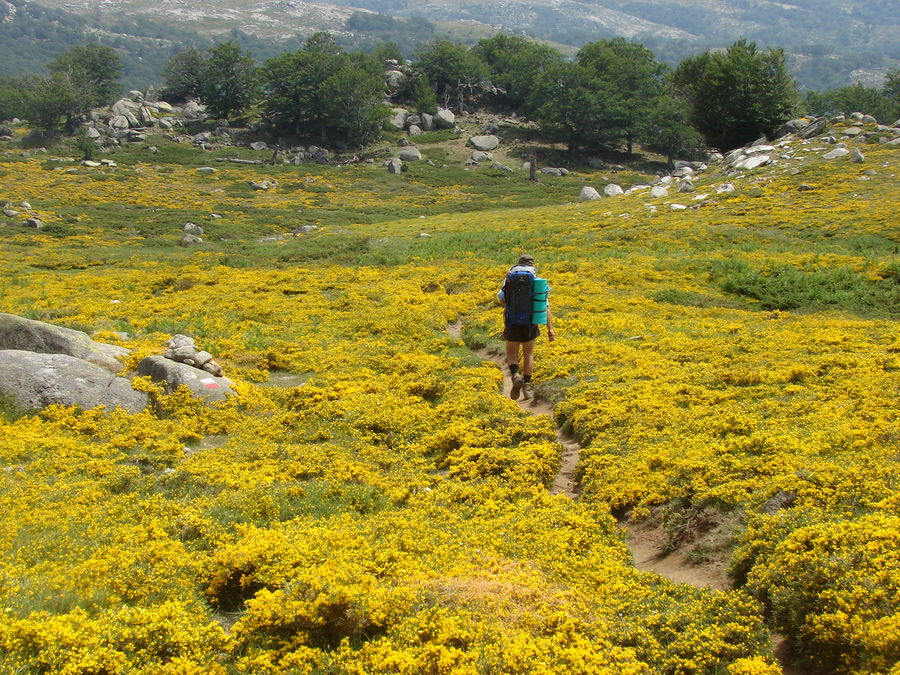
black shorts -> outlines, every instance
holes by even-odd
[[[506,326],[504,330],[503,336],[505,340],[509,341],[522,343],[529,342],[535,339],[540,335],[539,325],[531,325],[529,326]]]

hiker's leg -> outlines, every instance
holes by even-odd
[[[512,341],[506,341],[506,362],[508,366],[518,366],[519,358],[519,347],[520,343]],[[517,368],[511,370],[513,373]]]
[[[532,376],[534,365],[534,353],[535,339],[528,342],[522,343],[522,347],[524,362],[523,374],[527,376]]]

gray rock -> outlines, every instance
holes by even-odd
[[[581,190],[579,197],[579,201],[583,202],[601,199],[600,195],[596,189],[590,186],[584,186]]]
[[[227,378],[214,376],[204,370],[186,364],[173,361],[162,356],[149,356],[140,362],[137,369],[139,375],[150,376],[153,380],[165,383],[167,390],[172,391],[181,386],[186,386],[195,395],[210,401],[217,401],[225,399],[232,391],[231,386],[232,382]]]
[[[159,120],[158,121],[158,125],[163,129],[171,129],[174,127],[173,126],[172,122],[166,119],[161,119]]]
[[[408,162],[411,161],[420,161],[422,157],[421,153],[417,147],[411,146],[403,149],[398,153],[400,160]]]
[[[399,89],[405,82],[407,78],[405,74],[398,70],[390,70],[385,72],[385,81],[389,88],[393,90]]]
[[[213,167],[200,167],[196,169],[196,172],[202,175],[209,175],[218,171]]]
[[[180,245],[186,247],[201,244],[203,241],[201,237],[191,234],[185,233],[180,242]]]
[[[817,118],[795,133],[799,139],[808,139],[818,135],[824,132],[828,125],[828,121],[824,118]]]
[[[250,144],[250,148],[255,151],[259,151],[266,150],[268,147],[267,143],[262,141],[257,141]]]
[[[87,127],[84,132],[86,137],[93,139],[100,138],[101,134],[99,130],[93,127]]]
[[[730,183],[726,183],[721,185],[716,188],[716,192],[721,194],[724,193],[730,193],[735,191],[734,185]]]
[[[774,134],[774,139],[778,139],[790,134],[795,133],[803,129],[809,122],[805,119],[799,118],[801,119],[794,119],[787,122],[777,129]]]
[[[481,163],[489,161],[493,161],[493,155],[490,153],[476,150],[471,153],[470,158],[473,162],[477,163]]]
[[[7,217],[13,218],[19,215],[20,215],[20,211],[13,209],[9,208],[5,208],[4,210],[3,208],[3,214]]]
[[[191,137],[192,141],[196,143],[209,142],[212,138],[212,134],[209,132],[201,132],[196,134]]]
[[[386,164],[389,173],[394,174],[400,174],[404,168],[403,163],[399,158],[394,158],[390,160]]]
[[[722,154],[717,152],[712,152],[709,156],[706,163],[708,164],[712,164],[720,162],[724,159]]]
[[[133,101],[126,99],[121,99],[114,103],[110,108],[113,114],[119,116],[139,109],[140,105]]]
[[[588,158],[587,163],[590,168],[600,170],[606,167],[606,162],[599,158],[591,157],[593,158]]]
[[[0,349],[11,350],[21,350],[49,354],[62,354],[86,361],[115,373],[122,370],[123,364],[116,358],[126,356],[130,350],[117,346],[94,341],[86,333],[63,327],[28,319],[10,314],[0,313]]]
[[[13,131],[11,127],[4,125],[0,125],[0,136],[13,136]]]
[[[889,125],[894,128],[900,128],[900,119],[898,119],[893,124]]]
[[[860,112],[854,112],[850,114],[850,118],[855,121],[862,121],[863,119],[863,114]]]
[[[562,177],[562,173],[559,168],[549,167],[543,167],[538,170],[543,174],[558,177]]]
[[[676,178],[686,178],[690,177],[694,175],[694,169],[689,166],[683,166],[674,170],[671,175]]]
[[[625,194],[623,190],[619,185],[611,183],[605,186],[604,190],[604,194],[608,197],[612,197],[621,195]]]
[[[755,145],[747,149],[744,154],[747,156],[756,155],[754,154],[770,153],[776,149],[771,145],[763,144],[758,144],[760,145]]]
[[[773,515],[778,511],[793,506],[796,500],[796,491],[789,491],[779,490],[764,503],[762,510],[764,514]]]
[[[438,129],[455,129],[455,116],[450,110],[439,108],[433,119],[434,126]]]
[[[477,150],[488,152],[497,148],[499,144],[499,138],[494,135],[484,135],[480,136],[475,136],[469,139],[469,144]]]
[[[313,232],[319,229],[314,225],[304,225],[297,228],[292,231],[293,234],[305,234]]]
[[[145,125],[151,125],[155,120],[155,118],[151,111],[146,107],[142,106],[139,112],[140,121]]]
[[[421,124],[421,116],[418,114],[411,114],[407,119],[406,124],[408,128],[413,125],[420,126]]]
[[[735,164],[735,168],[741,170],[751,170],[767,164],[771,161],[770,155],[764,154],[759,155],[753,155],[742,160]]]
[[[123,115],[116,115],[110,119],[109,126],[114,129],[127,129],[129,126],[129,122],[127,118]]]
[[[182,107],[182,113],[187,120],[199,120],[205,118],[205,107],[195,101],[189,101]]]
[[[423,131],[420,126],[416,125],[417,124],[413,124],[409,126],[408,131],[409,136],[413,137],[421,135]]]
[[[495,161],[491,164],[491,168],[505,172],[512,173],[513,169],[499,162]]]
[[[862,134],[863,130],[858,127],[849,127],[844,129],[842,133],[843,136],[852,137],[856,137]]]
[[[873,116],[866,114],[864,114],[861,119],[861,121],[865,124],[876,124],[878,123],[877,119]]]
[[[654,198],[659,198],[668,196],[668,189],[664,186],[659,186],[659,185],[651,188],[649,197]]]
[[[694,192],[695,188],[692,182],[688,179],[683,179],[678,185],[678,193],[687,193]]]
[[[433,115],[426,113],[420,113],[421,122],[421,126],[424,131],[430,131],[434,130],[434,119]]]
[[[846,148],[838,147],[821,156],[825,159],[833,159],[843,157],[849,155],[850,151]]]
[[[203,228],[191,222],[186,222],[182,229],[185,233],[197,236],[201,236],[204,232]]]
[[[147,393],[133,391],[130,380],[115,375],[102,367],[70,355],[19,350],[0,350],[0,391],[14,399],[19,406],[28,409],[42,408],[52,404],[80,407],[86,409],[102,406],[111,409],[118,407],[131,412],[138,412],[148,405]]]
[[[121,115],[127,119],[130,127],[137,128],[142,126],[142,124],[134,114],[130,112],[127,112]]]
[[[406,109],[400,108],[393,108],[391,111],[391,115],[384,125],[389,129],[400,131],[405,128],[409,113]]]
[[[31,228],[41,230],[39,229],[43,229],[44,225],[43,221],[36,217],[30,217],[24,222],[25,226]]]
[[[850,157],[850,161],[854,163],[862,163],[865,161],[865,157],[863,153],[857,148],[852,151]]]

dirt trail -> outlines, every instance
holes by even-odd
[[[619,526],[627,533],[626,539],[636,567],[643,571],[652,571],[675,582],[721,590],[731,588],[722,563],[713,561],[698,565],[689,564],[684,553],[676,551],[667,555],[661,555],[665,538],[663,528],[631,523],[626,521]],[[550,488],[551,493],[565,495],[576,500],[581,492],[575,477],[581,446],[573,436],[557,428],[557,441],[562,448],[562,465]],[[484,360],[494,362],[503,370],[504,378],[503,394],[508,396],[511,388],[511,382],[504,356],[486,349],[479,349],[474,352]],[[529,414],[554,416],[552,403],[541,400],[520,400],[516,402],[521,409]],[[448,326],[448,333],[457,339],[461,338],[462,322],[457,322]]]

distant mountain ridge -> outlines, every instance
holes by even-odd
[[[288,48],[319,29],[333,32],[344,44],[371,43],[371,37],[348,28],[360,13],[404,18],[419,17],[438,24],[438,34],[467,42],[502,30],[573,47],[598,39],[622,36],[642,43],[672,65],[690,54],[727,45],[742,36],[755,41],[762,47],[785,47],[792,71],[802,85],[823,90],[859,81],[876,85],[885,71],[900,67],[900,25],[895,0],[506,0],[491,2],[468,0],[334,0],[330,2],[306,2],[302,0],[53,0],[40,1],[57,12],[55,20],[71,32],[73,22],[84,22],[80,29],[88,38],[102,24],[127,23],[157,27],[156,31],[176,49],[180,33],[193,43],[214,41],[237,30],[250,39],[259,39],[256,57],[267,55],[284,41]],[[21,20],[22,9],[36,4],[25,0],[0,0],[0,50],[4,27]],[[103,43],[148,37],[129,33],[126,25],[120,34],[101,35]],[[415,45],[401,45],[409,52]]]

